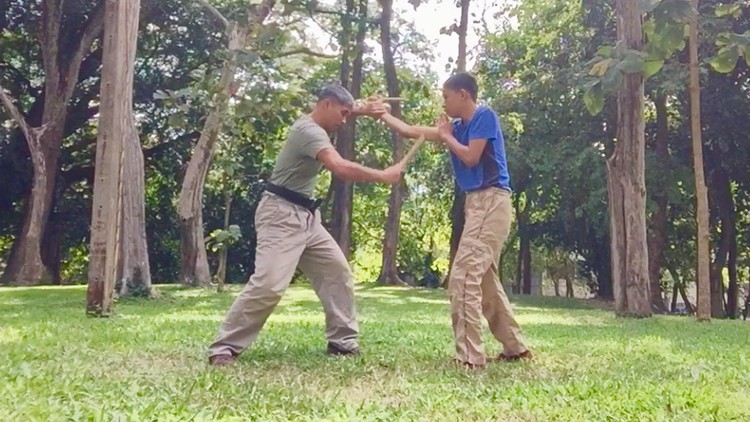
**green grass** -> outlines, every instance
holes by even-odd
[[[449,310],[444,292],[360,287],[357,292],[363,355],[349,359],[324,356],[323,315],[317,298],[307,286],[292,286],[253,347],[242,355],[236,368],[211,369],[205,364],[205,351],[238,288],[227,294],[163,287],[160,300],[119,302],[114,316],[106,319],[87,318],[84,312],[85,290],[81,287],[0,289],[0,421],[114,420],[153,421],[218,420],[367,420],[636,421],[750,420],[750,324],[738,321],[716,321],[704,325],[687,318],[661,316],[646,320],[621,320],[586,303],[553,298],[514,298],[517,316],[537,357],[533,362],[492,364],[482,372],[471,372],[449,366],[453,346]],[[487,334],[485,338],[488,353],[497,354],[500,346]]]

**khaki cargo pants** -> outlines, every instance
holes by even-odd
[[[288,287],[297,267],[308,277],[313,288],[321,301],[325,312],[326,334],[328,341],[343,350],[351,350],[357,347],[358,326],[356,316],[353,281],[349,266],[339,246],[321,223],[319,211],[314,214],[273,194],[265,192],[258,206],[255,216],[257,240],[255,271],[242,291],[235,300],[208,351],[209,356],[225,354],[238,355],[251,345]]]
[[[519,326],[514,318],[511,306],[497,275],[497,266],[503,246],[509,235],[512,217],[510,193],[501,189],[492,188],[468,193],[465,202],[465,225],[455,258],[449,282],[449,291],[457,357],[460,361],[476,365],[485,365],[486,361],[481,338],[482,314],[488,320],[490,330],[494,336],[503,346],[503,353],[509,356],[518,354],[527,350]]]

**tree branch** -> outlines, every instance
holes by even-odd
[[[6,93],[4,88],[0,85],[0,100],[5,107],[12,118],[18,125],[29,143],[33,142],[33,134],[32,129],[25,119],[22,113],[15,105],[12,98]]]
[[[211,15],[220,22],[225,30],[229,28],[230,24],[229,20],[224,17],[217,9],[206,0],[195,0],[208,10]]]
[[[96,7],[92,15],[88,20],[81,36],[76,46],[65,77],[65,90],[64,92],[66,100],[71,97],[77,83],[80,69],[85,57],[89,54],[91,47],[103,30],[105,6],[105,1],[101,1]]]
[[[320,52],[313,51],[305,47],[294,49],[288,51],[282,52],[273,56],[276,58],[281,58],[301,54],[317,57],[334,59],[338,57],[337,55],[332,55]]]
[[[61,2],[53,0],[44,0],[42,7],[42,12],[43,30],[40,36],[43,63],[45,74],[46,85],[56,90],[58,86],[60,76],[58,59],[60,30],[62,16],[61,7]]]

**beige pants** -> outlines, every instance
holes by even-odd
[[[449,283],[449,291],[457,357],[460,361],[483,366],[486,362],[481,336],[481,316],[484,315],[494,336],[503,346],[505,355],[514,355],[524,352],[526,348],[520,329],[513,315],[511,306],[497,275],[497,265],[503,246],[509,235],[512,216],[510,194],[504,190],[492,188],[480,191],[468,193],[465,202],[465,225],[454,262]]]
[[[238,355],[252,344],[289,285],[297,267],[308,277],[324,308],[326,324],[326,336],[329,342],[344,350],[351,350],[357,347],[358,326],[356,316],[353,282],[349,266],[339,246],[322,225],[319,212],[313,213],[266,191],[259,204],[255,216],[257,240],[255,271],[242,291],[235,300],[219,330],[215,340],[208,350],[209,356],[224,354]]]

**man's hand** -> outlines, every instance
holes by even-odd
[[[356,115],[366,115],[374,119],[380,119],[382,116],[390,111],[390,105],[381,100],[382,97],[378,96],[372,96],[365,100],[356,100],[354,105],[353,112]]]
[[[402,163],[398,163],[383,170],[383,182],[390,184],[398,184],[401,180],[402,176],[405,171],[405,167]]]
[[[445,143],[449,139],[452,137],[452,126],[450,121],[447,115],[443,114],[437,119],[436,124],[439,136],[441,142]]]

